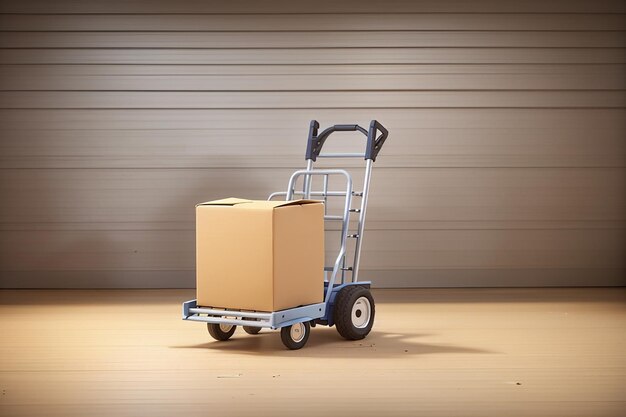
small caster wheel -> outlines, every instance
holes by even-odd
[[[258,334],[261,330],[261,327],[245,326],[243,326],[243,329],[247,334],[254,335]]]
[[[307,321],[302,323],[297,323],[293,325],[281,328],[281,339],[283,343],[288,349],[292,350],[296,350],[302,348],[307,342],[309,337],[310,331],[310,325]]]
[[[208,331],[211,336],[216,340],[221,341],[225,341],[229,339],[234,333],[237,327],[233,325],[225,324],[207,323]]]
[[[333,317],[338,333],[347,340],[359,340],[365,338],[370,332],[374,323],[375,311],[375,307],[374,300],[369,290],[363,287],[355,285],[343,287],[337,295],[333,313]]]

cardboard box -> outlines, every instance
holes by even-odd
[[[323,301],[324,231],[324,208],[322,202],[307,200],[283,201],[257,201],[229,198],[196,205],[197,297],[198,305],[234,309],[265,311],[275,311]]]

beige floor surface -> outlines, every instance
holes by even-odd
[[[256,336],[246,335],[240,328],[229,342],[212,342],[203,324],[180,320],[180,302],[193,297],[191,290],[47,291],[0,291],[0,416],[204,416],[560,416],[575,417],[626,416],[626,289],[552,289],[376,290],[377,310],[375,329],[366,340],[354,342],[342,340],[334,328],[315,327],[307,346],[299,351],[284,350],[277,332],[265,330]]]

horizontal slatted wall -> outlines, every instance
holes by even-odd
[[[626,285],[626,12],[624,1],[451,1],[231,1],[171,0],[143,1],[3,0],[0,18],[0,287],[189,287],[194,285],[194,203],[229,196],[265,198],[269,192],[284,189],[290,172],[302,166],[306,134],[311,118],[324,125],[380,120],[392,133],[375,167],[361,274],[379,286],[475,286]],[[336,149],[346,150],[356,139],[337,140]]]

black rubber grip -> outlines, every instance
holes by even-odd
[[[365,159],[370,159],[375,162],[377,156],[381,149],[388,136],[388,130],[381,125],[378,121],[372,120],[370,124],[369,132],[368,133],[367,146],[365,155]],[[382,133],[378,136],[379,131]]]

